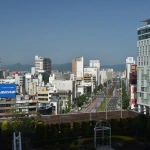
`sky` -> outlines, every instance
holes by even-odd
[[[3,64],[13,64],[17,63],[26,64],[34,64],[34,56],[37,55],[44,57],[51,58],[53,64],[67,63],[78,56],[83,56],[86,64],[91,60],[100,60],[101,65],[105,65],[124,64],[127,56],[133,56],[136,61],[137,50],[136,46],[137,36],[137,28],[145,24],[140,22],[140,20],[150,18],[149,8],[150,4],[150,0],[0,0],[0,57]]]

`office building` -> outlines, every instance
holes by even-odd
[[[35,73],[39,73],[48,72],[46,73],[51,74],[51,59],[47,58],[44,58],[39,56],[35,56],[35,70],[33,68],[33,73],[35,71]]]
[[[149,114],[150,116],[150,60],[149,62],[150,58],[150,18],[142,21],[140,22],[146,22],[147,24],[138,28],[137,31],[137,38],[138,36],[137,45],[137,80],[137,99],[138,111],[140,112],[144,112],[144,114]]]

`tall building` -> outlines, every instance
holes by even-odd
[[[44,58],[39,56],[35,56],[35,73],[39,73],[48,72],[46,73],[51,74],[51,59],[47,58]]]
[[[84,72],[83,74],[84,68],[83,69],[84,65],[84,58],[82,57],[78,57],[74,60],[72,60],[72,74],[75,74],[77,78],[83,78]]]
[[[127,57],[126,62],[126,76],[127,80],[129,80],[131,68],[132,67],[130,66],[135,64],[135,61],[133,57]]]
[[[135,61],[133,57],[127,57],[126,62],[126,85],[127,93],[131,92],[130,91],[129,83],[130,77],[131,65],[134,65],[135,63]]]
[[[138,28],[137,31],[138,40],[137,41],[137,69],[138,67],[137,76],[137,97],[138,111],[140,112],[144,112],[144,114],[149,114],[150,116],[150,18],[142,21],[140,22],[146,22],[147,24],[143,26]]]

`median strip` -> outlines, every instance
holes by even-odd
[[[100,106],[97,108],[96,112],[103,111],[105,111],[106,107],[107,102],[108,104],[108,98],[106,102],[106,97],[102,102]]]

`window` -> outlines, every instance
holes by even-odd
[[[147,50],[147,46],[145,46],[145,50]]]
[[[140,67],[140,63],[139,61],[139,65]]]
[[[144,39],[144,45],[146,45],[146,41]]]
[[[149,40],[147,40],[147,45],[149,45]]]
[[[140,41],[139,43],[139,48],[140,46]]]
[[[147,51],[145,51],[145,55],[147,55]]]
[[[147,60],[147,64],[148,66],[148,62]]]

